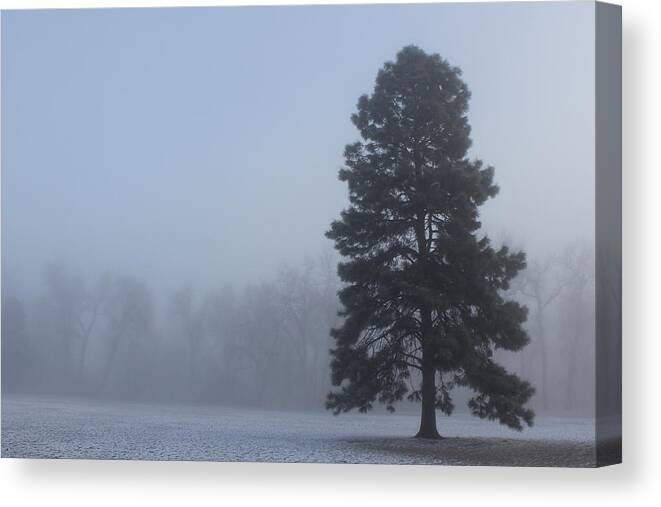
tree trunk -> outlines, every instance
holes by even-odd
[[[544,306],[537,304],[537,314],[536,318],[537,322],[537,334],[538,348],[540,356],[541,382],[541,398],[542,406],[545,411],[548,407],[548,397],[549,393],[547,369],[547,361],[546,338],[543,316]]]
[[[84,383],[83,376],[84,378],[84,370],[86,355],[87,346],[89,341],[88,336],[83,337],[83,342],[81,348],[81,352],[79,357],[78,372],[78,379],[82,386]]]
[[[436,420],[436,409],[435,404],[436,400],[435,375],[435,370],[430,364],[423,368],[422,395],[422,404],[421,419],[419,431],[416,435],[417,438],[436,439],[442,438],[437,431]]]
[[[572,348],[568,356],[568,371],[566,380],[565,401],[565,410],[571,410],[574,406],[575,387],[576,366],[578,350],[577,340],[574,340],[572,344]]]
[[[422,349],[421,365],[422,369],[422,406],[420,427],[416,437],[430,439],[440,439],[436,424],[436,393],[435,380],[436,370],[432,361],[432,321],[431,310],[425,301],[420,308],[422,339],[421,345]],[[427,216],[425,212],[419,215],[416,227],[416,237],[419,255],[417,262],[419,268],[424,272],[427,262],[427,258],[432,240],[431,234],[427,239],[425,232]],[[416,172],[420,167],[416,166]]]

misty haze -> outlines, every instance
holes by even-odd
[[[594,63],[593,4],[567,3],[20,11],[2,12],[2,457],[14,457],[594,466],[595,318]]]

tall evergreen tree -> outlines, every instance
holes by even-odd
[[[357,112],[351,118],[364,140],[345,148],[345,167],[340,170],[339,179],[348,183],[350,205],[327,233],[345,260],[338,265],[338,273],[345,284],[340,293],[342,325],[332,330],[336,345],[332,352],[332,382],[340,388],[328,395],[327,407],[337,413],[355,408],[367,412],[377,400],[393,411],[393,404],[404,397],[423,402],[418,437],[437,439],[436,408],[449,415],[454,407],[450,393],[454,386],[466,386],[475,393],[468,404],[473,414],[521,430],[523,422],[532,425],[534,413],[525,406],[535,389],[493,361],[494,349],[519,350],[529,342],[523,327],[528,309],[502,296],[512,278],[525,266],[525,253],[492,248],[487,237],[479,237],[478,207],[499,192],[493,181],[494,169],[467,157],[470,129],[467,116],[470,93],[458,70],[436,54],[430,54],[410,45],[399,52],[395,62],[387,62],[379,72],[373,94],[360,96]]]

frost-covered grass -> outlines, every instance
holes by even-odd
[[[439,430],[446,439],[439,441],[426,441],[413,438],[419,423],[418,416],[409,414],[345,414],[335,417],[326,413],[284,412],[233,408],[184,406],[17,397],[2,397],[2,457],[236,461],[350,463],[420,464],[570,466],[594,466],[594,425],[591,419],[538,418],[535,426],[520,433],[490,422],[463,415],[444,417],[439,414]]]

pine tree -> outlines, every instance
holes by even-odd
[[[372,96],[362,95],[352,120],[364,140],[345,148],[345,165],[338,178],[348,184],[350,205],[327,233],[344,259],[337,268],[344,285],[340,292],[342,325],[330,331],[336,343],[332,353],[332,381],[339,389],[328,394],[326,406],[337,414],[354,408],[367,412],[377,400],[393,411],[393,404],[406,397],[423,402],[418,437],[437,439],[436,408],[449,415],[454,409],[450,391],[457,386],[467,386],[474,394],[468,404],[472,414],[518,429],[533,422],[534,413],[525,406],[535,390],[493,360],[494,349],[518,351],[529,342],[523,327],[528,309],[502,297],[510,282],[525,265],[525,253],[493,248],[487,237],[479,237],[478,207],[499,192],[494,180],[494,169],[466,156],[471,142],[467,112],[470,93],[458,70],[436,54],[430,54],[410,45],[399,52],[395,62],[387,62],[378,74]]]

